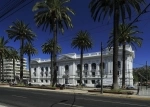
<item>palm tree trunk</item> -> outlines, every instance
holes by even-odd
[[[122,56],[123,63],[122,66],[123,64],[122,77],[122,88],[125,88],[125,42],[123,43]]]
[[[28,57],[28,62],[29,66],[28,64],[29,68],[29,82],[31,82],[31,65],[30,67],[31,60],[31,56],[29,52]]]
[[[52,85],[53,81],[53,53],[52,51],[50,57],[51,61],[50,65],[52,66],[50,66],[51,70],[50,68],[51,72],[50,85]]]
[[[118,30],[119,26],[119,5],[118,0],[114,0],[115,9],[114,12],[114,36],[113,51],[113,89],[118,89],[119,88],[118,83],[118,39],[119,33],[118,35],[119,28]]]
[[[2,59],[2,82],[4,82],[4,69],[3,58]]]
[[[21,42],[20,55],[20,83],[24,82],[23,81],[23,49],[24,43],[24,39],[22,37]]]
[[[13,72],[14,82],[16,78],[15,77],[15,59],[13,57]]]
[[[81,48],[80,59],[80,87],[82,84],[82,71],[83,59],[83,48]]]
[[[2,70],[1,71],[2,66],[1,68],[1,63],[2,55],[0,55],[0,82],[1,82]]]
[[[57,61],[56,57],[57,59],[57,54],[56,49],[57,51],[57,45],[56,47],[57,43],[57,22],[55,17],[54,19],[54,33],[53,31],[54,35],[53,34],[54,38],[53,36],[54,42],[54,54],[53,55],[54,59],[53,57],[54,62],[53,60],[54,73],[53,82],[52,86],[55,86],[57,82],[57,64],[56,59]]]

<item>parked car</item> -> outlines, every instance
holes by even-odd
[[[75,84],[69,83],[67,84],[64,85],[66,86],[77,86]]]
[[[137,89],[133,86],[129,85],[125,88],[128,90]]]
[[[101,84],[95,84],[96,89],[97,88],[100,88],[101,86]]]

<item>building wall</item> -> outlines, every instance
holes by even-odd
[[[5,59],[3,60],[4,62],[4,80],[8,81],[12,81],[14,79],[13,70],[13,60],[11,59]],[[19,78],[20,76],[20,61],[19,60],[15,60],[15,74],[16,78]],[[27,70],[27,61],[24,57],[24,62],[23,66],[24,72],[23,71],[24,77],[23,79],[27,79],[29,76],[29,72]]]
[[[75,53],[68,53],[70,54],[65,54],[59,55],[57,61],[58,71],[57,82],[61,84],[65,84],[67,83],[71,84],[76,85],[79,83],[79,71],[78,66],[80,63],[80,55]],[[82,82],[86,84],[86,85],[90,87],[94,87],[96,85],[95,84],[99,83],[101,77],[100,72],[100,66],[99,68],[100,62],[100,56],[101,56],[100,52],[95,52],[91,53],[87,53],[83,55],[84,59],[83,60],[83,67],[82,65],[83,70],[82,74],[83,80]],[[35,59],[34,58],[31,62],[31,73],[32,83],[35,84],[43,84],[47,85],[50,84],[50,61],[49,59],[45,60],[43,60],[39,58]],[[108,48],[106,48],[103,52],[104,71],[103,74],[103,84],[106,85],[112,85],[113,63],[113,50],[108,50]],[[134,52],[131,47],[132,46],[127,45],[126,48],[126,85],[133,85],[133,69],[133,64]],[[118,83],[121,87],[122,79],[122,47],[119,47],[119,52],[118,61],[121,63],[119,64],[118,62]]]

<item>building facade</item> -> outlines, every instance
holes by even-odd
[[[80,69],[80,55],[75,53],[71,53],[67,54],[63,54],[58,56],[57,63],[58,73],[57,78],[57,82],[60,84],[68,84],[77,85],[79,82],[80,76],[79,71],[80,73],[79,67]],[[101,79],[100,67],[100,63],[101,53],[99,52],[95,52],[93,53],[87,53],[83,55],[83,64],[82,69],[83,67],[82,75],[82,79],[83,77],[82,83],[86,84],[86,86],[93,87],[95,86],[95,84],[99,83]],[[31,62],[31,79],[33,84],[42,84],[49,85],[51,76],[50,75],[50,61],[49,59],[45,60],[43,60],[39,58],[35,59],[32,59]],[[103,76],[103,85],[112,85],[113,77],[113,49],[110,50],[107,48],[102,52],[103,62],[102,64],[104,69]],[[126,64],[125,71],[126,71],[125,76],[125,81],[126,85],[133,85],[133,65],[134,51],[133,51],[131,46],[127,45],[126,46],[126,57],[125,66]],[[122,47],[119,47],[118,56],[118,83],[121,87],[122,81]]]
[[[13,67],[13,60],[11,59],[5,59],[3,60],[4,66],[3,65],[4,70],[4,74],[0,73],[3,75],[4,75],[4,80],[9,81],[7,82],[14,80]],[[15,60],[15,64],[14,68],[15,72],[15,79],[19,81],[18,79],[20,78],[20,61],[19,60]],[[24,58],[23,63],[23,79],[26,80],[29,78],[29,71],[27,71],[27,62],[26,58]]]

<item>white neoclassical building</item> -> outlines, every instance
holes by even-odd
[[[61,84],[65,84],[69,83],[70,84],[77,85],[79,82],[79,78],[80,58],[80,54],[73,53],[69,53],[67,54],[63,54],[58,56],[57,63],[58,71],[57,82]],[[101,53],[99,52],[95,52],[91,53],[87,53],[83,55],[83,70],[82,75],[83,73],[83,79],[82,83],[86,84],[87,86],[94,87],[97,82],[100,81],[101,78],[100,73],[100,61]],[[43,60],[39,58],[35,59],[32,59],[31,64],[31,75],[32,83],[35,84],[43,84],[47,85],[50,84],[50,61],[49,59]],[[103,65],[104,69],[103,78],[103,84],[106,85],[112,85],[113,77],[113,52],[112,48],[110,51],[107,47],[103,52]],[[126,85],[133,85],[133,59],[135,56],[131,46],[130,45],[126,45],[126,62],[125,60],[126,68],[125,66],[126,74],[125,72]],[[119,47],[118,66],[118,84],[121,85],[122,81],[122,47]]]

